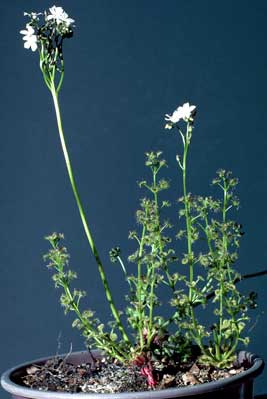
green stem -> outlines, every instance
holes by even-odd
[[[148,337],[147,340],[148,348],[150,345],[151,341],[153,337],[153,320],[154,300],[155,278],[155,268],[153,264],[151,265],[152,271],[152,275],[150,279],[151,280],[150,291],[150,295],[149,316]],[[157,221],[158,238],[159,240],[160,254],[162,254],[162,250],[163,250],[160,232],[160,221],[158,205],[157,183],[157,174],[159,169],[155,170],[151,170],[153,171],[153,190],[155,208]],[[153,253],[153,248],[152,251]]]
[[[127,344],[131,344],[130,343],[129,339],[121,322],[119,314],[115,306],[107,280],[101,260],[93,239],[88,225],[83,207],[80,198],[73,173],[68,151],[66,146],[61,116],[59,104],[58,99],[58,93],[52,80],[50,88],[54,104],[56,115],[60,139],[63,153],[69,177],[74,196],[77,204],[81,219],[85,232],[88,241],[98,266],[98,268],[108,302],[112,313],[122,337]]]
[[[222,336],[223,313],[223,295],[224,277],[224,273],[221,273],[221,278],[219,288],[220,292],[219,299],[219,330],[218,343],[219,347],[221,346]],[[226,219],[227,199],[227,188],[225,180],[224,182],[224,186],[223,190],[224,194],[223,201],[222,220],[224,225],[226,223]],[[227,252],[228,248],[227,242],[227,238],[225,234],[225,229],[223,229],[223,243],[224,257]],[[222,268],[225,265],[221,264]]]
[[[140,349],[142,350],[144,346],[143,325],[142,321],[144,320],[143,315],[142,294],[142,289],[141,291],[142,285],[142,275],[141,258],[143,254],[144,240],[146,232],[146,222],[144,222],[141,238],[139,246],[138,259],[138,263],[137,268],[138,266],[137,276],[138,280],[137,291],[137,299],[138,305],[137,303],[138,311],[138,323],[139,337]],[[147,215],[147,209],[146,211],[146,217]]]
[[[82,315],[79,309],[77,304],[76,304],[68,286],[64,283],[62,285],[66,295],[67,295],[72,306],[73,310],[76,314],[78,318],[84,326],[85,329],[90,331],[94,333],[94,339],[97,345],[103,349],[111,355],[114,356],[119,360],[123,362],[127,356],[127,355],[119,350],[115,343],[113,343],[109,341],[104,342],[98,337],[99,333],[95,331],[93,327]]]
[[[162,256],[163,250],[163,246],[161,234],[163,230],[161,227],[160,222],[160,214],[158,202],[158,195],[156,190],[156,178],[158,171],[159,173],[160,168],[157,169],[157,170],[153,172],[153,186],[154,190],[153,190],[156,212],[158,227],[158,233],[160,252],[160,256]],[[167,266],[165,262],[163,262],[162,266],[166,274],[168,280],[169,286],[173,292],[175,291],[175,287]]]
[[[192,335],[196,341],[203,353],[205,353],[205,349],[197,332],[197,322],[195,317],[193,301],[193,294],[192,285],[194,277],[194,267],[192,245],[192,230],[190,210],[190,206],[188,198],[187,189],[187,157],[192,131],[192,127],[188,121],[187,126],[186,135],[185,137],[179,129],[179,131],[182,137],[183,141],[184,148],[182,169],[183,175],[183,190],[185,209],[186,226],[187,236],[187,247],[189,262],[189,280],[190,284],[188,298],[189,296],[191,317],[194,327],[194,332],[191,331]],[[195,333],[198,335],[196,337]]]
[[[153,271],[153,276],[150,278],[152,279],[150,287],[150,296],[149,315],[149,322],[147,338],[147,345],[149,349],[154,334],[153,329],[153,321],[154,295],[155,281],[154,270]],[[153,270],[154,268],[154,266],[152,266]]]
[[[193,270],[192,241],[191,226],[190,205],[188,199],[187,189],[186,178],[187,177],[186,173],[187,159],[188,148],[189,144],[186,137],[185,142],[183,158],[183,192],[184,196],[185,212],[186,223],[187,237],[187,248],[189,260],[189,280],[190,284],[193,282],[193,276],[194,278]],[[192,288],[190,285],[189,289],[189,300],[192,301]]]
[[[64,77],[64,62],[62,59],[61,64],[61,70],[60,77],[58,85],[56,89],[56,91],[58,94],[60,90],[63,83]]]
[[[209,223],[207,214],[206,213],[204,218],[205,222],[205,227],[204,231],[206,234],[208,247],[211,254],[214,259],[214,252],[212,247],[210,234],[208,230],[209,226]]]

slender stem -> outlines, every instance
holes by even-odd
[[[153,177],[153,185],[154,191],[153,189],[154,199],[155,205],[157,218],[158,228],[158,236],[159,242],[160,254],[162,257],[163,249],[162,237],[161,234],[162,232],[166,226],[166,225],[161,228],[160,221],[160,214],[158,202],[158,194],[156,190],[156,178],[159,171],[161,167],[160,167],[154,172]],[[167,266],[165,262],[163,262],[163,268],[166,274],[168,280],[169,286],[173,292],[175,291],[175,287]]]
[[[64,79],[64,62],[65,61],[61,60],[61,68],[60,79],[58,85],[56,89],[56,90],[58,94],[60,90]]]
[[[120,256],[117,257],[117,258],[120,264],[124,274],[127,279],[127,273],[123,262]]]
[[[151,267],[152,275],[150,279],[151,280],[150,291],[150,295],[149,316],[149,328],[147,343],[149,348],[152,339],[153,337],[153,320],[154,300],[155,278],[155,267],[152,263]],[[152,191],[154,195],[154,201],[157,223],[157,231],[158,235],[159,243],[160,254],[162,254],[162,250],[163,250],[160,232],[160,219],[158,205],[157,181],[157,174],[159,170],[159,169],[155,170],[152,170],[153,174],[153,189]],[[152,248],[152,252],[153,254],[153,250]]]
[[[190,283],[188,296],[191,304],[190,307],[191,318],[194,326],[194,331],[191,331],[192,336],[193,336],[203,353],[205,353],[205,349],[202,343],[198,333],[197,324],[194,311],[193,298],[193,294],[192,285],[194,277],[194,267],[192,245],[192,230],[190,209],[190,205],[188,197],[187,188],[187,157],[192,131],[192,126],[188,120],[187,127],[185,138],[183,134],[179,129],[179,133],[181,134],[184,147],[182,171],[183,177],[183,190],[185,209],[186,226],[187,236],[187,247],[189,262],[189,283]]]
[[[190,211],[190,206],[189,204],[187,190],[186,177],[187,156],[189,143],[186,137],[185,142],[183,158],[183,192],[184,196],[185,212],[186,223],[187,237],[187,248],[189,260],[189,280],[190,284],[193,282],[193,275],[192,242],[191,220]],[[190,285],[189,289],[189,300],[192,301],[192,288]]]
[[[224,278],[224,274],[222,271],[219,286],[220,293],[219,298],[219,325],[218,346],[218,351],[220,350],[222,338],[222,334],[223,316],[223,296]],[[223,192],[224,192],[223,202],[223,206],[222,215],[223,223],[225,226],[226,220],[227,199],[227,188],[224,183],[224,188]],[[223,245],[224,255],[225,257],[228,249],[227,238],[225,232],[225,228],[223,228]],[[221,266],[223,267],[224,265],[222,262]]]
[[[219,299],[219,323],[218,346],[218,352],[221,352],[222,337],[223,315],[223,311],[224,305],[223,307],[224,299],[224,284],[225,274],[223,271],[224,264],[222,260],[221,264],[222,268],[221,277],[219,284],[219,292],[220,290]],[[225,257],[228,250],[228,246],[227,237],[225,231],[226,216],[227,212],[228,202],[227,196],[228,192],[228,187],[225,180],[224,179],[223,192],[223,207],[222,212],[223,232],[223,245],[224,257]],[[230,281],[231,279],[231,274],[229,269],[229,265],[227,265],[227,269],[229,278]]]
[[[210,252],[213,256],[214,258],[214,252],[212,247],[210,234],[208,230],[209,224],[208,217],[206,213],[204,218],[205,222],[205,226],[204,231],[206,234],[208,247]]]
[[[153,321],[154,297],[155,279],[154,271],[153,269],[153,274],[151,278],[150,291],[150,295],[149,314],[149,323],[148,327],[147,344],[148,348],[150,347],[151,341],[153,338],[154,333],[153,332]],[[152,268],[154,269],[154,267],[152,264]]]
[[[111,341],[104,340],[104,343],[99,337],[99,333],[95,331],[93,327],[82,315],[79,309],[77,304],[75,302],[73,296],[70,291],[68,286],[66,284],[62,284],[66,295],[67,295],[74,311],[76,314],[78,318],[84,326],[84,328],[89,330],[89,331],[94,333],[94,339],[100,348],[101,347],[107,351],[113,356],[115,356],[118,360],[123,361],[127,358],[127,355],[119,350],[115,343]]]
[[[59,104],[58,99],[58,93],[56,89],[53,81],[51,84],[50,90],[52,95],[55,109],[60,139],[63,153],[69,177],[73,192],[78,208],[87,239],[97,263],[100,275],[111,311],[117,324],[119,330],[125,342],[130,343],[129,339],[121,322],[119,314],[115,306],[104,270],[100,257],[91,234],[77,188],[68,152],[65,141]]]
[[[143,325],[142,323],[143,319],[143,315],[142,294],[142,289],[141,291],[142,285],[142,271],[141,258],[143,254],[144,240],[146,233],[146,220],[143,225],[142,233],[140,242],[139,246],[137,272],[137,280],[138,278],[137,287],[137,304],[139,320],[138,321],[139,338],[140,346],[140,347],[142,351],[144,344]],[[147,215],[147,209],[146,212],[146,217]]]

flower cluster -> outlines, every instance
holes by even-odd
[[[58,93],[62,85],[64,76],[63,42],[65,38],[73,37],[74,19],[70,18],[66,12],[60,7],[52,6],[49,10],[42,13],[33,12],[29,13],[25,12],[23,16],[27,16],[30,20],[26,25],[26,29],[19,31],[23,35],[24,47],[33,51],[39,50],[40,60],[40,68],[42,72],[44,80],[48,88],[56,93]]]
[[[71,18],[68,15],[63,9],[62,7],[58,7],[54,6],[49,9],[49,13],[47,14],[45,14],[47,22],[48,21],[56,22],[57,25],[64,24],[68,27],[70,27],[75,21]]]
[[[56,30],[60,34],[69,34],[72,32],[72,28],[75,21],[71,18],[68,15],[63,9],[64,8],[54,6],[48,9],[50,10],[43,13],[37,13],[33,12],[29,13],[25,12],[24,15],[30,17],[30,22],[26,24],[26,30],[22,30],[19,32],[23,35],[24,45],[25,49],[31,49],[33,52],[37,50],[39,44],[41,44],[43,38],[42,33],[44,27],[47,29],[54,28],[54,34]],[[44,19],[44,23],[42,27],[39,27],[38,23],[40,19],[39,16],[43,15]],[[53,29],[50,30],[53,31]]]
[[[179,106],[173,113],[172,115],[166,114],[164,119],[168,122],[165,126],[166,129],[172,129],[180,120],[184,120],[185,122],[190,121],[191,121],[194,115],[195,115],[196,107],[197,106],[191,105],[188,102],[183,104],[183,106]]]

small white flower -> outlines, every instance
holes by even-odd
[[[172,115],[166,114],[165,116],[165,120],[169,122],[171,122],[171,124],[169,123],[166,124],[165,128],[171,129],[170,128],[173,126],[171,125],[177,123],[181,120],[179,119],[182,119],[179,110],[178,112],[179,107],[178,109],[174,111]]]
[[[64,11],[62,7],[58,7],[54,6],[50,8],[49,9],[50,14],[45,18],[48,20],[55,20],[57,24],[58,25],[62,23],[65,23],[68,27],[75,22],[73,19],[69,18],[67,13]]]
[[[181,118],[186,121],[191,118],[192,115],[194,110],[196,109],[196,106],[193,105],[189,106],[191,105],[187,102],[188,103],[184,103],[182,107],[178,107],[178,109],[180,112]]]
[[[23,36],[24,34],[23,40],[25,41],[24,46],[24,48],[29,49],[31,48],[32,51],[36,51],[37,47],[37,37],[33,28],[28,24],[27,23],[26,28],[28,30],[21,30],[20,32]]]
[[[165,125],[165,129],[170,129],[168,130],[172,129],[172,124],[168,123]],[[166,116],[167,116],[167,115],[166,114]]]
[[[27,16],[33,19],[33,20],[37,20],[38,22],[39,18],[39,15],[42,15],[42,13],[38,13],[32,12],[30,13],[24,12],[24,16]]]
[[[184,103],[183,106],[179,106],[173,113],[172,115],[166,114],[165,116],[165,120],[168,122],[172,122],[166,124],[165,128],[170,129],[172,125],[171,124],[175,124],[179,122],[181,119],[187,122],[192,116],[193,111],[197,108],[193,105],[189,106],[191,105],[187,102],[188,103]]]

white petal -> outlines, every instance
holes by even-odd
[[[34,30],[32,27],[33,26],[28,25],[27,28],[30,35],[33,34],[34,34],[35,31]]]
[[[28,41],[31,43],[37,43],[37,37],[34,35],[30,37]]]
[[[24,40],[28,40],[30,36],[28,35],[26,35],[21,38]]]
[[[76,21],[71,18],[67,18],[66,21],[67,26],[69,26],[75,22]]]
[[[56,17],[61,14],[62,14],[63,10],[62,7],[58,7],[54,6],[50,8],[49,9],[50,13],[55,17]]]
[[[56,6],[55,5],[50,8],[49,9],[50,12],[53,13],[55,12]]]
[[[36,42],[32,42],[34,43],[31,43],[31,49],[33,52],[37,50],[37,46],[38,47]]]
[[[55,7],[56,11],[58,14],[62,14],[65,13],[62,7]]]

